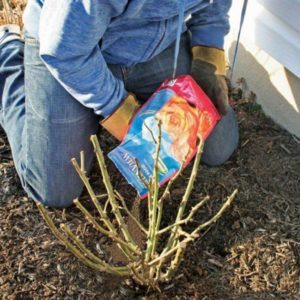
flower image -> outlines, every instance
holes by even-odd
[[[211,131],[212,130],[213,124],[210,113],[206,111],[202,111],[201,113],[200,111],[200,118],[199,123],[198,134],[202,136],[205,140],[207,137]]]
[[[186,100],[178,96],[173,96],[168,102],[157,114],[157,118],[162,121],[162,131],[168,133],[172,142],[170,150],[171,154],[179,161],[182,162],[186,159],[189,159],[196,148],[197,144],[197,138],[199,135],[206,136],[211,127],[210,117],[208,112],[202,112],[195,107],[191,106]]]

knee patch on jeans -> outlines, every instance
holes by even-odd
[[[208,138],[205,144],[203,153],[202,158],[202,162],[210,166],[216,166],[221,165],[227,161],[238,147],[239,137],[238,123],[237,122],[235,113],[231,107],[226,116],[223,117],[219,122],[212,133]]]
[[[52,188],[48,188],[47,185],[38,187],[34,187],[27,182],[26,183],[25,190],[32,199],[39,202],[48,207],[55,208],[65,208],[70,207],[73,203],[74,199],[80,196],[81,192],[82,192],[83,186],[80,181],[78,185],[68,188],[70,189],[63,189],[63,187],[59,187],[56,189]]]

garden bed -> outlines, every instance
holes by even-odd
[[[190,206],[206,195],[210,195],[212,199],[198,216],[195,221],[210,217],[233,190],[238,187],[239,192],[233,204],[221,219],[207,230],[188,251],[174,281],[161,286],[161,292],[148,292],[144,289],[133,285],[130,281],[94,272],[83,265],[66,250],[52,234],[40,215],[33,201],[27,198],[21,187],[14,168],[9,147],[4,132],[0,130],[0,295],[5,299],[41,299],[46,298],[75,299],[155,299],[300,299],[300,140],[279,127],[264,114],[255,102],[253,93],[247,98],[241,96],[243,92],[237,88],[233,104],[238,116],[240,128],[240,144],[238,150],[224,166],[213,168],[201,165],[196,186],[191,197]],[[89,243],[94,251],[99,253],[106,242],[91,229],[75,207],[63,210],[50,210],[52,215],[56,220],[79,226],[77,233]],[[186,170],[183,177],[173,187],[171,201],[166,205],[167,217],[163,223],[172,221],[190,170]],[[109,169],[115,186],[126,199],[133,199],[135,194],[110,162]],[[117,144],[105,134],[101,144],[107,152]],[[95,168],[91,176],[100,191],[104,188],[100,183],[99,172]],[[83,202],[88,205],[88,198]]]

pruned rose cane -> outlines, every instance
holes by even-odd
[[[182,166],[178,173],[171,179],[159,198],[158,171],[158,157],[161,139],[158,140],[153,176],[150,181],[144,183],[149,187],[148,200],[148,223],[147,228],[129,211],[125,199],[113,187],[105,165],[104,156],[96,136],[91,137],[101,171],[103,181],[106,188],[106,194],[96,195],[90,183],[85,170],[84,157],[82,152],[80,165],[74,158],[72,162],[83,182],[97,211],[96,217],[87,210],[77,198],[74,203],[83,214],[87,220],[101,236],[106,236],[124,253],[125,261],[121,264],[110,259],[106,260],[98,256],[75,234],[76,230],[72,231],[68,225],[60,223],[60,229],[54,224],[45,207],[41,203],[37,203],[40,212],[54,234],[66,247],[72,253],[87,266],[96,271],[109,273],[118,276],[131,277],[136,283],[152,289],[159,289],[159,285],[172,279],[183,259],[186,247],[198,238],[202,230],[216,222],[230,205],[237,194],[237,189],[229,196],[217,213],[203,223],[196,226],[191,232],[187,232],[183,226],[192,222],[195,215],[209,200],[208,196],[202,199],[186,213],[187,204],[195,181],[203,147],[203,139],[197,146],[197,152],[189,181],[179,206],[176,219],[173,223],[161,229],[161,221],[167,211],[165,203],[169,198],[174,181],[178,178],[183,170]],[[131,218],[143,236],[144,243],[140,245],[140,236],[138,240],[128,228],[126,218]],[[158,246],[160,239],[164,235],[168,236],[166,244]]]

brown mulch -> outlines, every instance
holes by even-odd
[[[23,26],[22,21],[22,12],[24,11],[27,1],[28,0],[0,0],[0,26],[2,25],[6,25],[6,23],[14,24],[18,24],[21,28]],[[5,8],[5,3],[8,3],[11,8],[9,12],[9,14],[6,10],[6,14],[3,10],[3,5]]]
[[[254,100],[253,94],[241,100],[242,91],[237,88],[233,104],[237,112],[240,126],[240,146],[231,159],[223,167],[209,168],[203,165],[199,171],[198,182],[191,198],[191,205],[203,196],[209,194],[212,199],[204,210],[197,217],[199,221],[208,218],[220,205],[233,189],[238,188],[239,192],[235,202],[219,222],[208,229],[188,251],[174,281],[161,287],[161,293],[155,292],[149,293],[144,289],[133,285],[130,281],[94,272],[83,265],[66,250],[54,237],[43,221],[33,201],[29,200],[23,192],[14,169],[9,147],[4,132],[0,131],[0,292],[3,299],[39,299],[43,298],[60,299],[144,299],[236,299],[300,299],[300,141],[266,117]],[[78,227],[77,234],[85,239],[93,250],[99,255],[103,255],[103,238],[96,235],[75,208],[50,211],[57,222],[64,222]],[[185,175],[175,186],[172,192],[172,200],[167,207],[166,223],[173,219],[189,170],[186,170]],[[109,169],[116,187],[127,199],[134,199],[134,191],[129,187],[110,162]],[[104,147],[107,151],[116,145],[112,140],[105,138]],[[95,169],[92,175],[93,181],[99,181],[99,172]],[[104,188],[99,184],[99,191]]]

